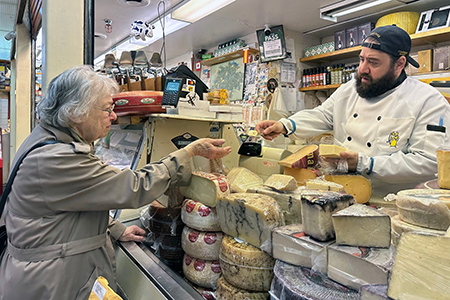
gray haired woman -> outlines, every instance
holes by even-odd
[[[220,148],[225,140],[200,139],[156,162],[135,171],[128,169],[120,170],[105,164],[93,154],[92,142],[107,135],[113,121],[117,118],[113,110],[114,106],[111,95],[118,91],[117,84],[112,80],[94,71],[89,66],[79,66],[65,71],[50,82],[46,95],[37,106],[40,122],[23,143],[16,154],[13,164],[21,154],[38,142],[46,140],[58,140],[64,143],[46,145],[29,153],[21,164],[9,195],[4,214],[9,241],[0,263],[0,300],[31,299],[88,299],[94,283],[99,276],[106,278],[112,289],[116,290],[114,253],[111,240],[132,241],[143,241],[144,231],[136,226],[126,227],[118,222],[111,222],[108,213],[109,209],[137,208],[153,201],[165,192],[170,186],[188,184],[191,174],[189,158],[198,154],[208,159],[224,157],[232,150],[228,147]]]

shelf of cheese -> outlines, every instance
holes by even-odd
[[[236,58],[243,57],[243,49],[240,49],[226,54],[209,59],[201,61],[201,64],[204,65],[209,66],[217,64],[236,59]],[[256,54],[260,52],[258,50],[253,48],[249,48],[249,54]]]
[[[413,47],[430,44],[433,45],[437,43],[446,42],[450,41],[450,27],[446,27],[448,28],[437,29],[419,33],[411,34],[412,46]],[[300,62],[317,62],[315,63],[335,61],[355,57],[363,47],[357,45],[356,47],[348,48],[331,52],[308,57],[304,57],[300,59]]]

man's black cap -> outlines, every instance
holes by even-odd
[[[408,62],[415,67],[418,68],[419,64],[412,58],[409,55],[411,48],[411,39],[408,33],[399,27],[395,25],[390,25],[378,27],[373,30],[367,38],[363,41],[362,46],[382,51],[396,57],[405,56]],[[379,43],[379,45],[370,42],[366,42],[366,39],[370,37],[375,38]]]

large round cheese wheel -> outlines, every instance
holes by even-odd
[[[379,18],[376,24],[376,27],[390,25],[394,24],[399,27],[406,31],[406,32],[410,34],[414,34],[420,17],[420,14],[417,12],[412,12],[399,12],[386,15]]]
[[[405,222],[400,219],[399,215],[391,217],[391,233],[392,244],[393,246],[397,246],[400,240],[402,234],[406,232],[421,232],[430,234],[434,235],[438,235],[442,236],[446,234],[446,231],[442,230],[436,230],[418,226],[411,224]]]
[[[409,189],[407,190],[402,190],[397,193],[397,196],[409,196],[419,198],[425,198],[438,200],[445,204],[450,210],[450,190],[442,189]]]
[[[238,288],[234,286],[229,283],[221,276],[218,281],[217,285],[216,296],[217,300],[265,300],[269,299],[269,294],[266,292],[254,292]]]
[[[275,259],[265,252],[256,247],[246,243],[241,243],[232,237],[227,235],[222,239],[222,246],[220,254],[220,261],[224,278],[234,286],[243,289],[253,291],[269,291],[271,282],[273,277],[273,268],[275,263]]]
[[[196,201],[189,199],[185,199],[181,211],[181,218],[184,223],[188,226],[195,229],[202,231],[220,231],[221,229],[219,224],[219,220],[215,208],[208,206]]]
[[[186,253],[183,260],[183,272],[186,278],[190,281],[202,287],[211,288],[216,288],[218,279],[222,272],[220,263],[218,260],[210,261],[203,260],[194,258]]]
[[[182,247],[185,252],[191,256],[201,259],[208,260],[218,260],[223,237],[224,234],[221,232],[208,232],[198,231],[187,226],[186,225],[182,232],[181,243]]]

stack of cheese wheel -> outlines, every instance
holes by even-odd
[[[181,217],[186,226],[183,230],[182,237],[182,247],[186,253],[183,260],[183,272],[186,278],[191,282],[201,287],[215,289],[219,278],[222,272],[219,257],[223,234],[220,227],[215,207],[218,199],[230,194],[230,190],[228,184],[226,176],[214,173],[198,172],[192,172],[192,178],[189,186],[181,189],[182,194],[187,197],[183,203]]]
[[[268,195],[251,193],[234,193],[218,201],[217,211],[221,228],[227,235],[223,238],[220,256],[220,261],[222,268],[222,276],[219,280],[216,293],[217,299],[268,299],[271,282],[273,278],[273,268],[276,260],[270,255],[272,246],[271,239],[271,231],[276,227],[283,225],[283,217],[277,201]]]
[[[183,258],[184,252],[181,246],[181,236],[184,225],[181,219],[181,206],[173,207],[166,207],[155,201],[149,205],[149,229],[151,232],[151,240],[153,243],[152,247],[155,251],[155,255],[162,259],[166,264],[177,269],[181,269],[181,262]]]
[[[396,202],[398,215],[392,218],[392,244],[397,247],[402,234],[406,232],[417,231],[437,235],[444,235],[450,224],[450,190],[438,189],[411,189],[397,192]]]

